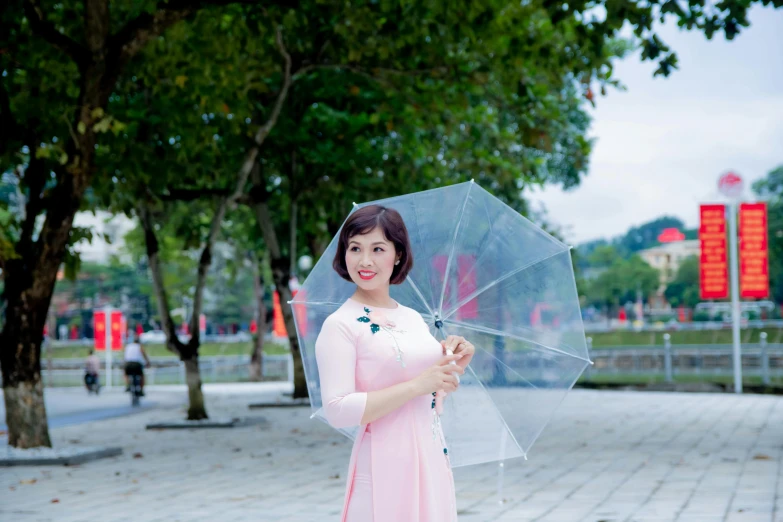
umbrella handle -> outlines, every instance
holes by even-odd
[[[435,398],[435,410],[439,416],[443,413],[443,406],[444,396],[438,393]],[[458,383],[460,382],[459,375],[455,373],[451,374],[456,377]],[[453,355],[453,350],[447,350],[447,355]],[[456,361],[451,361],[450,364],[456,365]]]
[[[460,383],[460,379],[458,374],[454,373],[452,373],[456,378],[458,383]],[[447,350],[447,355],[453,355],[453,351],[451,350]],[[453,360],[449,363],[456,366],[457,365],[455,360],[454,362]]]

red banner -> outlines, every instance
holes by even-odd
[[[308,327],[307,320],[307,310],[305,305],[301,304],[292,304],[292,309],[295,316],[299,331],[304,338],[307,334]],[[306,297],[304,291],[300,289],[301,290],[292,290],[292,297],[296,297],[299,292],[302,292],[300,299],[304,300]]]
[[[114,351],[118,351],[123,349],[123,330],[122,326],[123,320],[123,314],[119,311],[112,311],[110,315],[111,329],[111,349]]]
[[[739,254],[740,272],[739,276],[740,294],[741,298],[767,298],[769,294],[767,211],[766,204],[762,203],[741,203],[739,211]]]
[[[104,351],[106,348],[106,314],[102,311],[94,311],[93,320],[94,342],[94,348],[98,351]]]
[[[699,231],[700,247],[700,293],[702,299],[724,299],[728,297],[728,277],[727,244],[725,206],[720,204],[700,205],[700,226]]]
[[[273,294],[273,334],[278,337],[287,337],[287,331],[283,315],[279,293],[275,290]],[[299,331],[303,336],[307,336],[307,314],[306,305],[292,303],[292,309],[297,321]],[[292,290],[292,297],[297,295],[300,290]]]
[[[278,337],[286,337],[287,333],[283,316],[279,294],[275,289],[273,296],[273,334]]]
[[[477,288],[477,284],[475,268],[475,257],[471,255],[460,255],[457,260],[458,266],[458,301],[460,302],[467,298],[475,292]],[[457,320],[474,319],[478,317],[478,302],[475,297],[460,307],[457,312]]]

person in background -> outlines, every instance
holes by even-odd
[[[149,367],[151,363],[149,358],[140,342],[138,334],[134,333],[132,336],[132,342],[128,343],[125,347],[124,353],[125,371],[126,391],[130,391],[130,377],[134,375],[141,375],[142,397],[144,394],[143,390],[144,386],[144,379],[143,364]]]
[[[94,350],[90,350],[85,362],[85,374],[84,379],[87,389],[90,390],[91,386],[99,382],[100,360],[94,352]]]

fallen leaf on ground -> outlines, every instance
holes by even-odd
[[[753,456],[753,460],[772,460],[770,456],[763,454],[757,454]]]
[[[29,485],[34,484],[37,482],[37,479],[33,478],[34,479],[26,479],[20,480],[20,484],[25,484]]]
[[[59,503],[60,501],[59,499],[55,498],[56,499],[52,499],[51,502],[52,503]]]
[[[143,458],[143,455],[144,454],[136,452],[138,453],[134,453],[133,456],[134,459],[138,459]]]

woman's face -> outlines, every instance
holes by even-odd
[[[368,233],[351,237],[346,250],[345,263],[352,280],[363,290],[371,291],[384,286],[388,286],[397,257],[394,244],[385,238],[381,229],[376,227]]]

